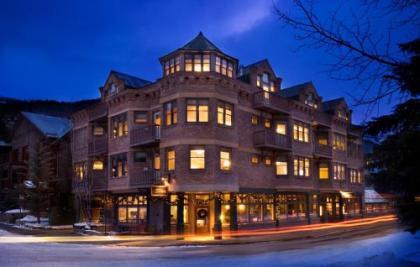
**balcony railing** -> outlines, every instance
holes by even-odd
[[[254,142],[254,146],[260,148],[264,148],[262,147],[268,148],[284,150],[290,150],[291,148],[290,136],[278,134],[272,130],[264,129],[265,130],[260,130],[254,133],[253,140]]]
[[[257,109],[261,109],[270,112],[274,112],[289,113],[289,107],[288,100],[281,97],[281,96],[271,93],[263,91],[259,92],[258,92],[253,95],[253,107]]]
[[[161,176],[161,171],[156,170],[146,169],[147,170],[135,171],[130,174],[130,185],[133,186],[147,186],[158,185],[162,183]]]
[[[140,145],[151,144],[158,142],[160,139],[160,126],[148,126],[150,125],[135,129],[133,129],[130,133],[130,144],[134,146],[136,145]]]
[[[95,120],[99,118],[105,117],[106,116],[108,112],[108,108],[106,104],[102,103],[100,103],[91,108],[88,112],[89,118],[90,121]]]
[[[332,157],[332,147],[329,145],[321,145],[317,143],[315,146],[315,154],[318,156],[330,158]]]
[[[103,154],[107,152],[108,145],[108,141],[107,136],[102,136],[100,137],[93,137],[94,139],[93,141],[89,142],[88,151],[89,155],[94,155]]]
[[[314,111],[313,118],[314,122],[315,122],[324,126],[330,127],[332,122],[332,117],[328,114],[324,113],[320,111],[316,111],[315,113]]]

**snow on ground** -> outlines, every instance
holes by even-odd
[[[3,213],[6,214],[16,214],[25,213],[29,213],[29,210],[21,209],[10,209],[12,210],[8,210]]]
[[[265,246],[264,242],[249,246],[244,246],[244,250],[249,250],[248,255],[229,255],[225,252],[221,255],[214,246],[149,248],[108,246],[45,243],[39,244],[0,244],[0,266],[87,266],[91,267],[102,266],[145,266],[149,267],[160,266],[176,267],[181,266],[242,266],[297,266],[301,267],[314,266],[324,266],[347,267],[360,266],[373,267],[402,266],[407,267],[420,266],[420,238],[405,232],[398,232],[381,237],[314,247],[310,249],[301,249],[252,255],[252,246]],[[7,238],[7,236],[2,236],[0,231],[0,238]],[[230,251],[228,246],[225,251]]]

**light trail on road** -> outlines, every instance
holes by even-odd
[[[256,236],[288,234],[288,233],[312,231],[331,229],[338,229],[369,225],[386,222],[396,221],[397,219],[395,215],[384,215],[386,216],[381,216],[350,220],[332,223],[319,223],[315,224],[273,228],[268,228],[247,230],[229,231],[224,231],[220,234],[208,235],[196,235],[190,234],[182,235],[168,235],[142,236],[136,235],[122,236],[118,235],[112,236],[26,236],[20,235],[0,236],[0,243],[91,243],[100,242],[105,243],[109,242],[150,241],[157,241],[156,245],[159,245],[158,241],[174,241],[182,239],[188,241],[210,241],[220,237],[229,239],[235,237],[249,237]]]

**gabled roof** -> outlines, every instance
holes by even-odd
[[[215,51],[220,52],[222,53],[220,49],[215,46],[211,41],[207,39],[201,31],[200,31],[198,35],[192,40],[182,47],[179,49],[183,50],[202,51]]]
[[[345,99],[342,97],[339,98],[330,100],[322,102],[322,107],[324,111],[328,111],[333,110],[341,103],[344,102],[345,104]]]
[[[125,86],[128,88],[138,88],[143,87],[149,84],[151,84],[151,82],[134,76],[116,71],[115,70],[111,70],[110,75],[113,74],[118,78],[124,81]]]
[[[245,66],[242,66],[241,69],[241,76],[249,74],[251,68],[259,66],[263,64],[266,64],[272,69],[271,65],[268,60],[269,59],[263,59],[258,61]]]
[[[309,86],[312,86],[313,88],[313,84],[310,80],[309,82],[307,82],[290,87],[280,90],[280,95],[287,98],[294,98],[300,95],[301,90]]]
[[[51,116],[37,113],[25,112],[21,112],[22,115],[38,129],[41,133],[47,137],[60,138],[70,131],[71,127],[71,121],[67,118]]]

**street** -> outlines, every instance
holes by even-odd
[[[379,223],[348,229],[341,229],[317,230],[309,235],[299,232],[293,233],[294,240],[289,234],[283,234],[254,237],[246,237],[235,240],[227,240],[225,244],[212,245],[207,239],[195,240],[194,246],[187,240],[184,244],[176,243],[170,244],[165,237],[155,237],[155,246],[150,246],[150,241],[154,237],[122,237],[119,241],[117,237],[81,237],[80,240],[86,239],[89,244],[74,243],[76,237],[49,240],[45,237],[23,236],[14,234],[4,230],[0,230],[0,266],[149,266],[298,266],[420,266],[420,238],[397,228],[394,222]],[[94,240],[100,240],[99,244],[91,244]],[[108,245],[106,238],[110,241]]]

